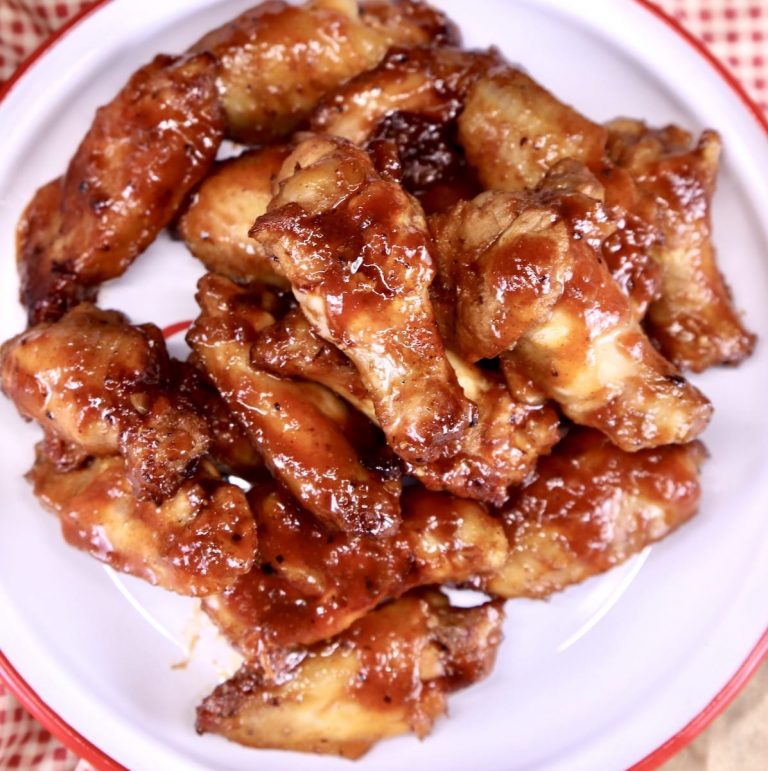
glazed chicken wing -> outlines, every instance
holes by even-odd
[[[286,281],[275,273],[270,256],[247,234],[256,218],[265,213],[272,196],[272,181],[291,150],[289,146],[277,145],[248,152],[218,164],[196,192],[189,207],[179,222],[178,231],[191,253],[211,271],[225,276],[239,283],[259,281],[280,287],[286,285]]]
[[[695,147],[689,133],[675,127],[653,131],[639,121],[619,120],[609,124],[609,152],[615,163],[628,170],[645,196],[657,203],[664,239],[652,251],[661,271],[661,296],[649,307],[647,327],[664,355],[680,367],[698,372],[716,364],[737,364],[752,353],[756,337],[747,330],[732,303],[730,291],[717,267],[711,235],[711,202],[714,191],[721,147],[720,137],[713,131],[705,131]]]
[[[506,598],[523,597],[541,598],[610,569],[654,542],[658,541],[695,515],[700,497],[699,470],[707,451],[699,442],[681,446],[669,446],[629,454],[615,447],[602,434],[589,430],[576,430],[559,445],[551,455],[541,460],[535,476],[502,511],[501,515],[510,543],[510,551],[505,567],[493,576],[480,579],[476,585],[492,594]]]
[[[245,495],[238,487],[224,482],[206,461],[194,475],[184,482],[176,494],[159,505],[136,498],[126,474],[125,462],[118,456],[94,458],[81,468],[62,472],[40,451],[38,458],[28,477],[40,502],[59,517],[64,537],[68,543],[118,570],[184,595],[201,596],[224,590],[239,576],[248,572],[253,565],[256,546],[256,529]]]
[[[391,49],[379,66],[356,77],[324,99],[310,117],[310,126],[314,131],[336,135],[368,147],[376,162],[384,143],[393,145],[395,163],[394,174],[406,190],[416,196],[428,212],[443,210],[458,200],[471,198],[482,190],[473,171],[468,167],[457,139],[456,119],[470,85],[480,76],[499,64],[500,56],[493,50],[486,52],[462,51],[451,48],[417,47]],[[376,166],[380,171],[387,167],[380,161]]]
[[[393,3],[391,13],[385,10],[382,3],[376,3],[361,17],[356,0],[311,0],[300,7],[278,0],[266,0],[220,28],[210,32],[191,48],[193,52],[210,51],[220,63],[221,69],[218,85],[226,116],[228,137],[250,144],[266,143],[284,137],[299,126],[322,97],[348,79],[376,65],[392,44],[437,43],[451,38],[446,33],[448,23],[444,15],[415,0]]]
[[[367,153],[344,140],[326,137],[310,137],[286,160],[279,179],[279,191],[271,203],[267,214],[257,220],[250,234],[276,256],[304,312],[317,333],[340,348],[354,363],[373,401],[378,419],[394,452],[410,462],[426,462],[451,453],[453,445],[473,420],[474,408],[464,396],[449,363],[433,315],[428,290],[435,273],[430,242],[422,210],[397,183],[376,173]]]
[[[464,51],[453,48],[414,47],[392,49],[378,66],[357,76],[326,97],[317,107],[310,117],[309,124],[311,130],[345,138],[359,145],[365,144],[375,133],[381,122],[394,113],[430,118],[437,123],[446,123],[455,119],[463,106],[468,90],[476,80],[500,64],[501,58],[497,52]]]
[[[62,469],[79,465],[89,456],[122,455],[126,464],[125,473],[138,497],[159,501],[174,494],[200,457],[208,450],[210,439],[207,425],[190,404],[173,392],[169,379],[169,361],[160,329],[152,325],[131,326],[122,314],[83,303],[72,310],[56,323],[41,323],[5,343],[0,350],[0,372],[3,392],[13,400],[22,417],[36,420],[43,428],[48,456]]]
[[[433,221],[441,269],[441,279],[457,296],[457,324],[486,334],[477,357],[501,353],[506,346],[519,366],[544,394],[558,402],[567,416],[577,423],[601,429],[617,446],[629,451],[692,440],[705,426],[712,412],[708,400],[659,355],[642,331],[628,299],[613,280],[600,256],[579,230],[585,218],[570,219],[576,194],[568,194],[565,206],[549,191],[544,200],[535,195],[489,192]],[[598,202],[581,195],[584,208],[599,206]],[[473,335],[468,335],[466,345],[473,345]]]
[[[602,162],[606,141],[606,130],[559,101],[522,71],[506,67],[476,81],[469,91],[464,110],[459,118],[459,138],[470,162],[476,169],[486,189],[513,192],[536,188],[548,170],[560,160],[573,159],[592,167]]]
[[[443,594],[432,590],[414,593],[370,613],[337,638],[311,646],[293,673],[278,685],[268,681],[256,670],[244,667],[234,677],[216,688],[198,708],[197,725],[198,732],[214,732],[249,746],[341,755],[348,758],[360,758],[380,739],[412,731],[422,738],[429,733],[436,718],[445,713],[447,693],[480,680],[490,673],[501,638],[502,610],[496,602],[472,608],[452,608]]]
[[[492,573],[504,564],[507,554],[507,543],[500,523],[479,504],[415,487],[405,489],[402,502],[403,522],[397,535],[376,539],[329,532],[273,483],[255,487],[248,495],[259,530],[258,565],[223,593],[205,600],[204,609],[234,646],[253,664],[275,677],[295,663],[301,647],[338,634],[383,601],[399,596],[411,588],[430,584],[463,582],[475,574]]]
[[[257,293],[239,287],[223,277],[208,274],[200,281],[198,296],[202,312],[187,336],[195,358],[250,436],[270,469],[311,512],[324,521],[345,531],[381,535],[396,529],[399,521],[400,479],[368,468],[362,462],[359,447],[371,434],[372,426],[322,386],[283,379],[251,365],[250,348],[259,330],[274,322],[274,318],[264,309]]]
[[[214,159],[222,136],[223,123],[215,85],[216,65],[211,56],[204,54],[180,59],[161,55],[135,73],[111,103],[101,107],[63,177],[41,188],[29,204],[20,221],[17,236],[17,258],[21,284],[21,298],[28,311],[30,324],[56,319],[81,300],[94,298],[98,284],[120,276],[173,218],[191,188],[204,177]]]
[[[594,197],[594,181],[584,180],[587,167],[599,178],[600,199],[604,204],[602,215],[612,226],[599,242],[602,255],[612,275],[632,301],[636,318],[642,319],[648,306],[660,294],[660,274],[650,249],[662,240],[655,203],[638,191],[632,177],[605,159],[607,131],[557,99],[527,75],[508,67],[497,68],[489,76],[476,80],[466,99],[466,108],[459,118],[459,139],[486,189],[521,192],[543,186],[553,189],[563,185],[572,190],[582,185],[593,189],[580,191]]]
[[[471,365],[450,351],[447,355],[464,393],[478,408],[477,421],[458,439],[454,455],[422,464],[408,463],[405,468],[431,490],[444,490],[463,497],[500,505],[507,500],[509,486],[521,483],[532,470],[538,456],[549,451],[559,438],[558,417],[552,408],[541,403],[526,405],[514,400],[499,377]],[[348,401],[376,423],[377,418],[373,404],[353,363],[336,348],[315,334],[299,309],[294,309],[278,322],[262,331],[252,347],[252,359],[258,365],[285,377],[298,377],[321,383]]]

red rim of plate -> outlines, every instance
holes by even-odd
[[[629,771],[652,771],[678,752],[700,734],[736,697],[768,654],[768,629],[737,671],[710,703],[684,727],[659,747],[632,767]],[[81,758],[104,771],[127,771],[123,767],[75,730],[47,705],[0,651],[0,677],[23,705],[41,724]],[[705,46],[676,20],[651,0],[633,0],[676,33],[712,66],[741,100],[768,136],[768,119],[761,109],[752,99],[738,80]],[[107,3],[110,0],[95,0],[94,4],[86,7],[36,49],[0,89],[0,103],[28,69],[46,52],[82,20]],[[169,336],[185,329],[190,322],[181,322],[163,331]]]

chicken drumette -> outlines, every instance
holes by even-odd
[[[620,447],[629,450],[690,441],[707,425],[712,409],[705,397],[659,354],[643,332],[630,301],[611,276],[597,249],[607,217],[602,216],[600,202],[578,191],[559,188],[519,194],[490,191],[431,220],[440,265],[437,308],[457,304],[450,323],[443,320],[464,355],[476,360],[502,354],[513,359],[543,394],[558,402],[566,415],[575,422],[602,430]]]
[[[286,161],[278,178],[279,190],[264,215],[256,221],[251,234],[263,248],[274,253],[314,331],[341,349],[353,361],[374,404],[378,420],[395,452],[406,460],[422,464],[453,453],[454,445],[474,419],[475,409],[462,392],[450,365],[434,317],[428,291],[434,276],[432,249],[422,209],[390,178],[377,173],[366,151],[338,138],[311,137],[303,141]]]

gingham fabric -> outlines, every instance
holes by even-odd
[[[706,44],[731,70],[741,81],[755,100],[768,114],[768,0],[660,0],[659,4]],[[28,714],[0,683],[0,769],[33,769],[37,771],[91,771],[91,767],[65,748]],[[24,59],[57,28],[88,4],[88,0],[0,0],[0,81],[7,79]]]
[[[29,715],[0,685],[0,769],[13,769],[41,771],[91,771],[91,766],[81,761]]]
[[[768,113],[768,0],[661,0],[660,5],[707,45],[710,49],[738,78],[755,101]]]

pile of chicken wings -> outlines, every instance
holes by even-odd
[[[198,707],[197,728],[248,745],[361,757],[379,739],[409,731],[424,737],[446,708],[447,694],[489,674],[500,642],[504,599],[545,597],[616,565],[685,523],[697,510],[705,449],[697,439],[712,415],[711,404],[683,373],[742,361],[754,346],[715,262],[710,214],[720,152],[720,137],[623,119],[597,125],[562,102],[495,50],[465,50],[455,24],[421,0],[313,0],[302,6],[269,0],[208,34],[181,56],[161,55],[139,69],[111,102],[100,108],[64,173],[37,191],[18,225],[17,262],[29,328],[0,348],[2,391],[44,431],[29,478],[39,501],[59,518],[66,541],[114,568],[195,598],[245,662]],[[120,276],[167,226],[208,270],[198,284],[199,315],[188,330],[189,360],[171,359],[159,328],[96,306],[99,285]],[[489,596],[485,605],[453,607],[443,586],[476,588]],[[222,141],[235,142],[236,154],[220,161]]]

